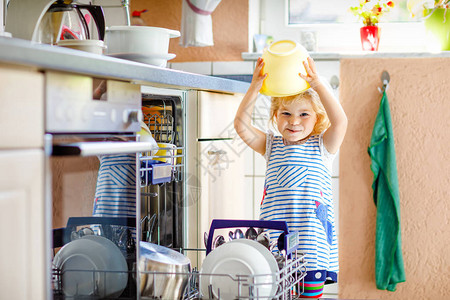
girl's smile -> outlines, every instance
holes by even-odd
[[[291,143],[300,141],[309,137],[314,128],[317,118],[310,101],[295,102],[290,102],[292,103],[282,105],[277,112],[276,117],[277,128],[285,140],[286,141]]]

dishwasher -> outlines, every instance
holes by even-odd
[[[138,263],[140,255],[139,241],[146,241],[172,248],[183,248],[185,176],[184,160],[185,154],[185,91],[146,88],[136,83],[77,75],[67,75],[48,71],[45,75],[46,87],[46,147],[50,185],[49,189],[52,225],[52,254],[49,279],[52,299],[140,299]],[[126,210],[109,218],[106,214],[94,215],[98,203],[97,190],[101,190],[108,180],[126,184],[127,191],[116,202],[127,202]],[[158,147],[138,136],[142,120],[160,146]],[[117,162],[102,160],[105,156],[125,160]],[[107,173],[99,174],[103,163],[109,167]],[[111,197],[107,189],[103,197]],[[104,204],[101,209],[108,211],[108,206]],[[102,176],[108,176],[106,181]]]

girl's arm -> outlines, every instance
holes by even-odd
[[[262,58],[258,58],[250,86],[245,95],[237,111],[234,121],[234,127],[237,133],[248,146],[255,151],[263,155],[265,154],[266,142],[266,138],[264,133],[256,128],[251,124],[251,117],[255,104],[257,96],[267,75],[268,74],[262,74],[262,70],[264,63]]]
[[[307,75],[299,74],[302,78],[308,82],[313,89],[317,92],[330,120],[331,125],[324,134],[323,139],[325,148],[331,153],[336,153],[343,141],[347,129],[348,119],[340,103],[333,95],[320,79],[317,73],[313,59],[308,56],[308,62],[304,61],[303,63],[307,72]]]

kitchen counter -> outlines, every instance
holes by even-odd
[[[134,81],[146,85],[161,87],[176,88],[190,90],[198,90],[217,91],[231,93],[245,93],[248,88],[249,84],[245,82],[197,74],[157,67],[149,65],[102,55],[98,55],[66,48],[42,44],[31,43],[30,41],[12,38],[0,37],[0,63],[34,67],[40,70],[50,70],[67,72],[88,75],[95,77]]]

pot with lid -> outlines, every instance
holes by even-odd
[[[140,274],[140,290],[141,296],[152,297],[160,299],[182,299],[184,291],[188,283],[191,267],[189,258],[178,252],[169,248],[151,243],[140,241],[140,248],[139,270]]]

